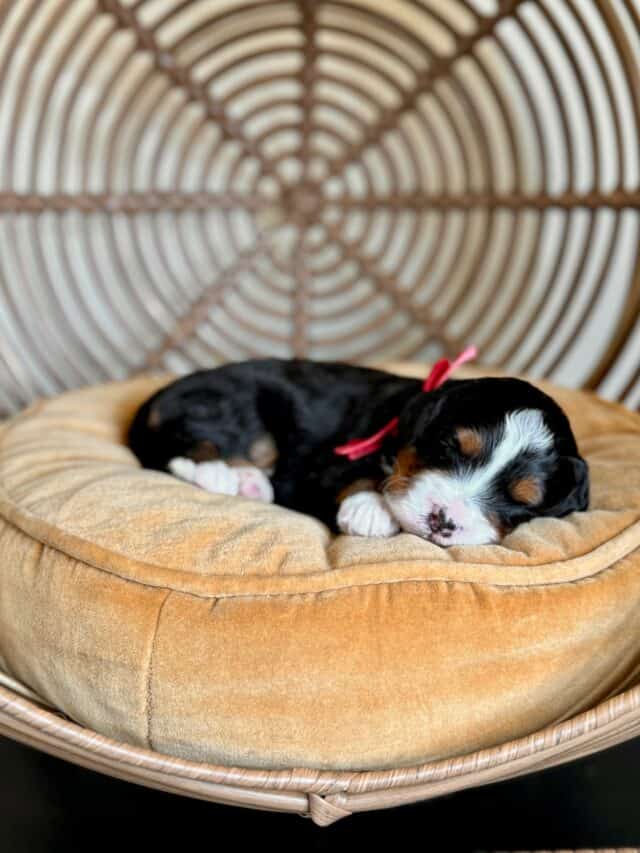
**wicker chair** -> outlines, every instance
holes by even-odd
[[[357,360],[429,360],[474,341],[485,364],[598,391],[635,407],[640,400],[640,144],[640,10],[633,0],[530,2],[519,0],[262,0],[4,0],[0,5],[0,407],[8,415],[40,395],[159,368],[177,371],[262,354]],[[414,768],[376,772],[254,771],[194,764],[110,741],[67,720],[21,685],[1,677],[0,732],[76,763],[145,785],[222,802],[308,814],[324,825],[352,812],[406,803],[565,762],[634,736],[640,727],[640,687],[636,686],[574,719],[498,748]]]

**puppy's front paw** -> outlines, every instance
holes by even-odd
[[[246,498],[265,502],[272,503],[274,499],[274,494],[272,485],[265,473],[256,467],[250,466],[242,466],[235,469],[239,479],[239,487],[238,494]]]
[[[234,496],[238,495],[240,482],[237,470],[228,466],[225,462],[219,461],[205,462],[197,464],[195,474],[194,483],[207,491],[217,494],[222,494],[230,496]]]
[[[196,464],[193,460],[185,457],[174,457],[168,464],[169,471],[175,476],[188,482],[194,482],[195,478]]]
[[[399,531],[398,525],[389,512],[381,495],[372,491],[363,491],[347,497],[341,504],[337,517],[337,525],[344,534],[372,537],[391,537]]]
[[[230,467],[225,463],[221,461],[196,463],[192,460],[184,457],[176,457],[169,462],[168,467],[171,473],[180,478],[196,485],[211,493],[234,496],[239,493],[240,480],[236,469]]]

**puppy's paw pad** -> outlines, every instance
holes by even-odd
[[[239,480],[239,489],[238,494],[246,498],[271,503],[274,499],[274,495],[272,485],[267,476],[257,467],[240,467],[236,469]]]
[[[195,481],[196,463],[192,460],[185,457],[175,457],[169,462],[167,467],[171,474],[179,478],[191,482]]]
[[[344,534],[371,537],[391,537],[399,531],[398,525],[389,512],[381,495],[372,491],[363,491],[347,497],[341,504],[337,518],[338,527]]]
[[[236,469],[230,467],[225,463],[221,461],[205,462],[197,464],[193,482],[210,493],[221,494],[232,496],[236,496],[239,491],[239,477]]]

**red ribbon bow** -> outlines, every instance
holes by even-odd
[[[341,446],[336,447],[334,451],[337,455],[345,456],[351,461],[355,461],[380,449],[386,436],[396,434],[400,418],[395,417],[381,429],[367,438],[361,439],[354,439]],[[452,361],[444,358],[436,362],[422,386],[422,391],[427,392],[435,390],[441,386],[459,366],[475,358],[477,351],[476,346],[469,346]]]

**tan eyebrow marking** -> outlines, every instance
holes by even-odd
[[[461,452],[466,456],[473,457],[478,455],[482,452],[484,445],[483,439],[479,432],[471,428],[461,427],[457,427],[456,434],[458,440]]]
[[[400,450],[396,458],[392,474],[388,478],[385,482],[385,491],[392,493],[399,493],[405,491],[408,485],[408,480],[420,467],[418,463],[417,452],[414,447],[408,446]]]
[[[540,503],[542,499],[543,493],[541,484],[539,480],[533,477],[526,477],[521,479],[513,481],[509,487],[510,493],[515,500],[521,503],[532,505]]]

